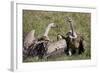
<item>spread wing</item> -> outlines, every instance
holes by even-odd
[[[36,39],[34,35],[35,34],[35,30],[33,30],[29,32],[26,36],[24,42],[24,46],[26,49],[32,44],[34,44]]]

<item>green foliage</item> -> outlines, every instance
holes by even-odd
[[[36,30],[35,36],[37,37],[41,37],[44,34],[45,30],[45,29],[48,25],[48,24],[53,22],[54,23],[59,27],[52,29],[51,28],[49,35],[50,39],[55,40],[56,40],[57,35],[58,33],[64,35],[70,30],[68,22],[66,20],[66,16],[68,16],[72,18],[74,25],[75,31],[83,36],[85,41],[85,48],[86,50],[84,54],[77,56],[73,56],[71,57],[63,55],[64,56],[48,59],[51,60],[73,60],[78,59],[76,60],[83,59],[90,59],[91,57],[91,44],[90,46],[91,42],[91,15],[90,13],[86,13],[72,12],[63,12],[47,11],[43,11],[27,10],[23,10],[23,37],[25,37],[25,35],[29,32],[34,29]],[[36,59],[32,58],[28,58],[27,61],[32,60],[32,61],[36,61]]]

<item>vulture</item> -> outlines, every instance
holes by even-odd
[[[45,32],[43,36],[39,38],[36,38],[34,34],[35,34],[35,30],[30,31],[26,36],[24,40],[24,52],[23,50],[24,53],[22,54],[26,54],[25,53],[29,56],[30,55],[34,56],[38,55],[40,58],[41,53],[39,52],[41,51],[43,55],[43,50],[45,49],[45,45],[50,41],[50,38],[48,36],[50,29],[56,27],[54,24],[55,23],[52,23],[48,24],[48,25],[45,30]],[[26,51],[27,49],[27,53]],[[44,47],[44,48],[43,49],[43,47]]]
[[[68,32],[67,31],[66,37],[62,36],[66,41],[67,43],[67,49],[66,47],[65,52],[66,54],[72,56],[70,55],[77,54],[82,54],[83,53],[85,49],[84,48],[84,41],[83,37],[79,34],[75,32],[72,21],[72,19],[68,17],[68,20],[70,27],[71,30]]]

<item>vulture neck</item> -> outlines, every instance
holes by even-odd
[[[45,31],[44,36],[48,36],[48,34],[52,26],[50,25],[49,24]]]
[[[72,36],[74,36],[74,29],[73,24],[74,23],[70,22],[70,28],[72,32]]]

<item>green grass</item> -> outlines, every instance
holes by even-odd
[[[61,12],[45,11],[41,11],[27,10],[23,10],[23,39],[27,33],[34,29],[36,30],[35,36],[37,37],[41,37],[44,33],[45,29],[48,25],[48,24],[53,22],[54,23],[59,26],[58,27],[58,28],[51,29],[49,35],[50,39],[54,40],[55,41],[56,41],[56,37],[58,33],[64,35],[70,30],[68,22],[66,22],[66,16],[68,16],[72,18],[73,19],[75,31],[79,33],[84,37],[85,41],[85,48],[86,50],[84,54],[80,55],[70,56],[72,57],[68,56],[62,55],[61,56],[51,57],[47,60],[52,61],[68,60],[74,60],[89,59],[91,58],[91,14],[89,13],[69,12]],[[30,57],[25,60],[23,61],[26,62],[32,62],[47,61],[45,60],[37,60],[36,57],[32,58],[34,57]]]

